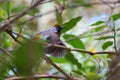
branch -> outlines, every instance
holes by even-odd
[[[10,23],[12,23],[16,21],[18,19],[26,14],[31,10],[40,4],[41,4],[53,1],[54,0],[43,1],[42,3],[42,0],[37,0],[39,1],[36,1],[33,5],[26,9],[22,12],[18,14],[15,16],[14,17],[14,18],[9,20]],[[71,8],[82,7],[86,5],[106,5],[103,3],[97,2],[93,2],[91,3],[82,4],[78,5],[74,5],[62,8],[58,9],[58,10]],[[44,14],[37,15],[32,18],[25,21],[26,22],[28,22],[35,19],[36,18],[41,17],[41,16],[49,14],[55,12],[55,10],[51,10],[51,11],[43,13]],[[6,26],[10,24],[6,22],[5,22],[0,28],[0,32],[5,30],[10,26]],[[120,2],[118,1],[106,1],[107,4],[119,4]],[[19,42],[16,38],[11,35],[9,36],[13,37],[14,40],[18,42]]]
[[[116,54],[118,52],[117,47],[117,41],[116,37],[117,33],[115,23],[112,19],[113,26],[114,28],[113,32],[114,32],[113,36],[115,37],[113,37],[114,43],[114,47]]]
[[[87,53],[91,55],[100,54],[115,54],[115,52],[92,52],[84,50],[83,50],[76,48],[72,48],[74,49],[68,48],[66,47],[61,45],[57,45],[53,44],[52,46],[61,48],[72,51],[82,52]]]
[[[109,7],[112,8],[112,6],[108,3],[106,1],[100,0],[100,1]]]
[[[107,51],[99,52],[92,52],[80,49],[76,48],[69,48],[65,46],[60,45],[52,44],[49,43],[49,46],[50,45],[56,47],[61,48],[72,51],[82,52],[87,53],[91,55],[100,54],[110,54],[114,55],[116,53],[114,52]],[[22,38],[27,40],[27,38],[26,38],[21,35],[14,32],[12,32],[16,35],[18,35]],[[46,45],[47,43],[42,43],[40,44]],[[118,30],[119,30],[119,29],[118,28]],[[58,43],[59,43],[59,42],[58,41]]]
[[[77,5],[72,5],[67,8],[71,8],[82,7],[83,7],[87,5],[104,5],[108,4],[106,5],[111,4],[120,4],[120,1],[105,1],[105,3],[99,2],[94,2],[88,3]]]
[[[43,74],[41,75],[37,74],[35,75],[29,78],[31,78],[35,79],[44,78],[49,78],[62,79],[66,79],[66,77],[62,76],[53,75]],[[27,79],[29,77],[13,77],[5,79],[6,80],[20,80]]]
[[[117,43],[116,37],[117,33],[115,23],[113,19],[112,20],[112,15],[115,9],[115,6],[117,3],[114,4],[114,6],[109,5],[106,1],[100,0],[109,7],[111,11],[110,15],[111,15],[107,22],[109,22],[113,24],[109,27],[114,27],[112,28],[113,32],[113,37],[114,35],[113,39],[115,52],[117,53],[118,49],[117,51],[117,46],[116,41]],[[118,0],[117,2],[119,2]]]
[[[0,47],[0,51],[1,51],[6,55],[13,59],[14,58],[9,51],[5,49]],[[18,76],[17,72],[12,68],[11,69],[14,73],[17,77]]]
[[[77,5],[69,5],[66,7],[67,6],[63,6],[63,8],[59,8],[57,9],[61,11],[61,9],[68,9],[72,8],[83,7],[87,5],[106,5],[104,3],[98,2],[91,2],[93,3],[88,3]],[[28,22],[34,20],[35,18],[42,17],[42,16],[50,14],[56,12],[55,8],[54,10],[49,11],[35,16],[25,21],[26,22]],[[106,1],[107,4],[120,4],[120,1]]]
[[[33,79],[46,78],[52,78],[65,80],[67,78],[63,76],[54,75],[44,74],[34,74],[36,75],[29,77]],[[12,77],[5,79],[6,80],[21,80],[29,78],[27,77]],[[81,80],[79,78],[75,78],[75,80]]]
[[[31,10],[37,6],[41,3],[42,5],[44,3],[52,1],[53,0],[51,0],[44,2],[43,0],[43,3],[42,2],[42,0],[39,0],[37,1],[31,6],[26,9],[22,12],[17,15],[13,18],[8,21],[11,23],[12,23],[16,21],[16,20],[20,18],[26,14]],[[97,2],[94,2],[90,3],[82,4],[78,5],[74,5],[66,7],[65,7],[62,9],[74,8],[78,7],[82,7],[86,5],[104,5],[104,3]],[[51,10],[51,11],[44,13],[40,15],[38,15],[26,21],[30,21],[38,17],[42,17],[41,16],[49,14],[55,12],[55,10]],[[10,25],[6,22],[1,26],[0,27],[0,32],[1,32],[7,29],[7,27],[5,26]],[[108,1],[105,3],[110,4],[119,4],[120,2],[120,1]],[[61,10],[61,8],[59,9],[57,10]]]
[[[6,31],[14,40],[15,41],[20,44],[22,44],[22,42],[21,42],[13,35],[11,31]]]
[[[13,57],[10,53],[10,52],[5,49],[0,47],[0,51],[1,51],[11,58],[13,58]]]
[[[114,55],[116,53],[114,52],[107,51],[105,52],[106,51],[100,52],[92,52],[80,49],[76,48],[69,48],[65,46],[53,44],[51,44],[50,43],[48,44],[55,47],[61,48],[72,51],[82,52],[87,53],[91,55],[100,54],[110,54]],[[18,35],[22,38],[24,39],[28,39],[26,38],[21,35],[14,32],[12,32],[16,35]],[[41,43],[42,44],[44,45],[49,43],[45,43],[44,43],[45,44]],[[59,42],[58,41],[58,43],[59,43]]]
[[[5,23],[2,23],[4,24],[0,26],[0,32],[5,31],[17,42],[21,44],[21,43],[12,33],[12,29],[10,25],[10,24],[14,22],[18,19],[25,15],[26,14],[41,3],[39,2],[42,2],[42,0],[39,0],[37,1],[31,6],[26,9],[17,15],[12,18],[8,19]]]
[[[17,15],[13,18],[8,21],[11,23],[13,23],[14,22],[26,14],[34,8],[39,5],[42,0],[37,0],[34,4],[23,11]],[[1,32],[7,30],[9,26],[9,24],[10,23],[6,22],[2,25],[1,24],[0,31]]]
[[[59,67],[54,63],[53,63],[51,59],[45,55],[44,58],[45,60],[53,66],[59,71],[66,77],[66,80],[74,80],[66,73]]]
[[[113,73],[112,71],[110,75],[106,77],[106,80],[109,80],[112,76],[116,75],[116,72],[118,72],[120,68],[120,65],[119,65],[114,69]]]

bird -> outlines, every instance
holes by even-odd
[[[56,45],[65,46],[61,40],[60,39],[60,33],[63,28],[64,30],[64,26],[61,26],[57,24],[54,25],[54,26],[49,29],[45,31],[43,31],[35,35],[34,39],[37,40],[45,40],[48,44],[45,45],[45,53],[50,55],[54,57],[61,57],[65,55],[66,50],[62,48],[53,46],[51,45]]]

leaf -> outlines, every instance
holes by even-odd
[[[14,52],[15,60],[14,58],[14,63],[16,67],[17,71],[20,75],[26,75],[24,76],[31,75],[33,71],[33,67],[35,71],[35,68],[42,58],[44,53],[44,50],[42,44],[40,44],[40,43],[28,40],[26,43],[25,43],[19,48]]]
[[[100,37],[95,40],[104,40],[114,38],[114,36],[106,36],[104,37]]]
[[[67,60],[78,67],[78,69],[83,69],[84,70],[81,63],[79,63],[77,59],[76,59],[72,53],[67,53],[65,56],[66,61]]]
[[[120,18],[120,13],[112,15],[112,19],[115,21]]]
[[[13,43],[11,37],[6,33],[4,32],[1,34],[2,36],[3,41],[2,39],[3,46],[5,48],[9,48]]]
[[[52,61],[56,63],[68,63],[68,61],[63,57],[61,58],[51,57]]]
[[[93,24],[90,25],[92,26],[97,26],[104,23],[103,21],[98,21]]]
[[[5,74],[8,74],[10,70],[10,67],[9,67],[11,63],[11,61],[10,57],[7,57],[9,56],[5,54],[5,52],[0,50],[0,80],[4,80],[7,79],[5,78],[9,76]]]
[[[75,48],[85,49],[84,43],[77,37],[78,36],[73,35],[66,34],[63,36],[67,43],[74,47]]]
[[[58,24],[60,24],[61,25],[63,21],[62,20],[62,16],[60,12],[59,12],[57,8],[56,9],[56,17]]]
[[[12,44],[12,40],[10,39],[4,39],[4,46],[2,47],[7,48],[9,48]]]
[[[6,0],[7,1],[6,4],[7,6],[6,7],[7,17],[11,16],[10,15],[10,1]]]
[[[90,71],[92,72],[89,72],[86,74],[89,80],[101,80],[102,78],[103,77],[98,74],[95,74],[97,73]]]
[[[106,27],[104,26],[100,26],[94,29],[95,31],[96,32],[97,32],[104,29]]]
[[[24,5],[17,5],[19,6],[14,6],[16,7],[12,8],[11,12],[14,13],[18,13],[22,11],[26,8],[28,8]]]
[[[0,80],[5,80],[5,79],[7,76],[8,75],[4,75],[6,74],[8,70],[8,65],[3,61],[2,63],[0,60]],[[1,60],[1,56],[0,58]]]
[[[6,19],[0,17],[0,22],[1,22]]]
[[[28,12],[28,15],[34,15],[39,12],[38,8],[36,8],[32,9],[32,10]]]
[[[80,70],[73,70],[71,71],[77,74],[77,75],[81,75],[85,73],[84,72]]]
[[[1,8],[0,9],[0,17],[2,22],[4,18],[5,20],[7,17],[7,15],[6,10],[5,10]]]
[[[78,22],[80,21],[82,17],[78,16],[80,17],[73,18],[67,22],[62,25],[63,26],[66,28],[62,29],[61,33],[63,33],[73,28],[77,23]]]
[[[102,45],[103,50],[107,49],[110,45],[111,47],[113,43],[112,41],[109,41],[105,43]]]
[[[70,7],[72,7],[73,9],[74,5],[83,5],[84,7],[92,7],[93,6],[86,1],[86,0],[72,0],[72,3]],[[73,6],[72,5],[73,5]]]
[[[0,8],[3,9],[6,13],[8,18],[10,16],[10,12],[12,7],[13,7],[14,3],[12,1],[8,0],[4,0],[4,2],[0,4]]]

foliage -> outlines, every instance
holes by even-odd
[[[71,33],[72,30],[77,32],[78,29],[74,30],[79,22],[85,17],[83,16],[77,15],[77,17],[73,14],[74,12],[71,6],[78,6],[79,4],[78,3],[85,8],[91,8],[93,4],[88,4],[88,0],[71,0],[71,2],[67,1],[56,0],[54,3],[56,6],[60,6],[60,9],[57,8],[59,7],[55,7],[56,19],[57,23],[62,26],[64,26],[64,27],[61,31],[61,36],[60,34],[61,39],[66,46],[67,50],[66,49],[66,54],[65,56],[60,58],[57,57],[47,56],[65,72],[69,75],[76,78],[80,78],[80,80],[99,80],[107,78],[110,62],[112,62],[112,60],[113,56],[108,53],[112,51],[116,53],[115,51],[115,47],[119,48],[119,43],[117,45],[117,40],[119,41],[120,33],[118,32],[120,29],[116,24],[120,17],[120,13],[112,14],[109,17],[107,22],[103,20],[99,20],[87,25],[93,28],[92,29],[87,31],[84,33],[80,35],[76,35]],[[14,38],[5,31],[1,32],[0,33],[0,80],[4,80],[10,77],[15,76],[25,76],[29,77],[39,73],[42,74],[46,73],[48,74],[61,76],[61,72],[56,70],[51,64],[46,64],[44,60],[45,51],[44,46],[46,42],[41,40],[39,41],[33,40],[33,36],[37,29],[37,21],[32,19],[36,18],[35,15],[41,12],[39,10],[36,6],[35,8],[31,10],[19,19],[16,19],[15,22],[9,24],[9,27],[12,27],[11,31],[15,38],[21,42],[19,42],[14,40]],[[28,8],[29,6],[25,4],[19,4],[18,6],[17,2],[12,1],[8,0],[6,0],[0,3],[0,28],[1,30],[1,25],[3,25],[7,20],[12,19],[17,15]],[[63,7],[67,9],[70,8],[72,14],[70,18],[66,17],[64,17],[64,8],[62,13],[61,7]],[[108,23],[112,21],[113,24],[111,29],[111,27]],[[62,2],[66,4],[66,6],[61,6]],[[91,55],[88,53],[96,53],[96,54],[95,55]],[[54,79],[41,79],[44,80],[56,80]],[[104,52],[98,55],[97,52]],[[105,54],[104,54],[107,50],[109,52]],[[77,9],[73,9],[76,10],[78,13]],[[41,17],[42,16],[37,16],[37,17]],[[70,3],[71,5],[70,7],[69,5]],[[70,13],[70,11],[67,12]]]

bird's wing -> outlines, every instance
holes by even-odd
[[[42,39],[45,40],[51,36],[48,34],[45,33],[47,32],[42,32],[37,34],[36,34],[34,38],[36,40]]]

